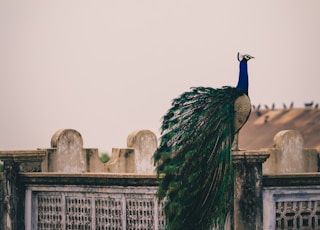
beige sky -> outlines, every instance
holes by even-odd
[[[50,140],[55,131],[62,128],[72,128],[78,130],[83,136],[85,147],[96,147],[110,152],[112,147],[126,147],[127,134],[137,129],[148,129],[159,135],[160,120],[170,105],[171,100],[192,86],[203,86],[220,87],[224,85],[236,85],[238,76],[238,63],[235,56],[238,51],[248,53],[257,57],[249,63],[250,95],[253,104],[271,104],[275,102],[278,107],[282,107],[282,103],[290,104],[293,100],[296,106],[302,106],[304,102],[314,101],[319,103],[320,81],[320,0],[225,1],[178,1],[174,0],[154,1],[125,0],[93,1],[10,1],[0,0],[0,104],[1,108],[0,123],[0,149],[29,149],[50,147]]]

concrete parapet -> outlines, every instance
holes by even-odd
[[[129,148],[113,148],[112,151],[112,155],[110,160],[104,166],[104,170],[105,172],[120,173],[136,173],[135,159],[134,150]]]
[[[19,172],[37,172],[41,171],[41,163],[45,157],[46,155],[46,150],[42,150],[38,149],[39,150],[20,150],[4,151],[0,151],[0,160],[5,162],[4,163],[4,167],[7,161],[8,162],[13,162],[17,164],[19,168]]]
[[[157,139],[155,134],[148,130],[142,130],[136,131],[130,134],[127,139],[127,148],[113,148],[110,161],[106,163],[102,163],[99,157],[98,149],[89,149],[83,148],[83,140],[81,135],[78,131],[71,129],[60,129],[52,136],[51,143],[51,148],[44,149],[47,153],[41,167],[43,172],[68,172],[73,173],[96,172],[125,173],[154,173],[154,168],[152,160],[152,156],[157,147]]]
[[[302,136],[299,132],[292,130],[284,130],[279,132],[275,135],[273,140],[274,144],[274,148],[264,149],[260,151],[270,153],[270,157],[264,165],[263,163],[263,170],[264,174],[274,174],[293,173],[316,172],[318,171],[318,152],[314,149],[304,149],[304,141]]]
[[[139,130],[135,131],[128,135],[127,142],[127,148],[113,148],[112,153],[111,160],[105,164],[105,171],[115,173],[124,173],[153,174],[155,168],[153,164],[152,157],[157,147],[157,140],[156,135],[152,132],[148,130]]]
[[[51,143],[51,148],[41,150],[47,153],[41,165],[41,172],[68,172],[73,173],[96,172],[123,173],[154,173],[154,166],[152,160],[153,154],[157,147],[157,139],[155,134],[148,130],[141,130],[133,132],[127,137],[127,148],[113,148],[111,159],[106,163],[102,163],[99,157],[98,149],[92,148],[83,148],[83,140],[81,135],[78,131],[71,129],[60,129],[52,136]]]
[[[77,172],[81,173],[86,172],[92,172],[103,171],[104,165],[99,159],[98,153],[98,149],[87,149],[83,148],[83,140],[81,135],[78,131],[71,129],[61,129],[54,134],[51,139],[51,148],[47,149],[47,155],[45,159],[42,164],[42,172]]]
[[[87,168],[88,172],[103,172],[104,170],[104,166],[105,164],[101,161],[99,156],[99,152],[97,148],[84,148],[84,149],[86,153],[86,158]]]

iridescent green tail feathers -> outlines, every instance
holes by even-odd
[[[186,229],[209,229],[214,226],[221,227],[229,210],[233,192],[233,177],[231,149],[235,133],[235,109],[234,105],[237,98],[244,94],[239,89],[231,87],[225,87],[217,89],[206,87],[196,87],[173,100],[172,106],[163,118],[162,128],[162,134],[159,147],[154,154],[157,173],[165,175],[159,186],[157,194],[160,200],[165,199],[164,211],[166,216],[166,227],[171,230]]]

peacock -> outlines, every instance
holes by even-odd
[[[254,57],[247,54],[243,55],[237,55],[240,64],[239,79],[236,87],[225,86],[221,88],[201,87],[194,87],[173,100],[171,107],[163,117],[161,131],[160,144],[153,156],[158,176],[163,174],[157,193],[158,199],[164,203],[163,209],[166,219],[166,229],[170,230],[189,229],[203,230],[222,227],[228,212],[232,206],[234,177],[231,152],[235,136],[246,122],[251,111],[251,105],[248,93],[248,75],[247,62]]]

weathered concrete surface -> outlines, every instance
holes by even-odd
[[[48,168],[49,172],[87,172],[86,155],[83,149],[83,142],[81,134],[77,131],[72,129],[61,129],[56,132],[52,137],[51,142],[51,146],[53,150],[52,152],[49,152],[48,161],[49,161]]]
[[[52,137],[51,142],[51,149],[46,149],[47,155],[45,159],[42,164],[42,172],[77,172],[81,173],[86,172],[100,172],[104,170],[104,166],[99,158],[98,149],[87,149],[83,148],[83,140],[81,135],[78,131],[71,129],[61,129],[56,132]]]
[[[127,144],[128,148],[133,148],[134,150],[135,157],[136,171],[138,173],[154,173],[155,169],[152,158],[155,151],[157,147],[157,139],[156,135],[152,132],[148,130],[138,130],[140,131],[135,131],[130,134],[127,139]]]
[[[263,180],[264,189],[263,192],[263,204],[264,230],[285,229],[319,229],[319,225],[317,221],[317,217],[320,197],[320,189],[319,185],[320,181],[320,173],[316,172],[314,173],[306,173],[282,174],[264,175]]]
[[[46,150],[41,149],[43,150],[37,149],[39,150],[20,150],[4,151],[0,151],[0,160],[3,161],[12,161],[18,163],[19,163],[19,171],[22,172],[37,172],[41,171],[41,163],[44,159],[46,155]]]
[[[258,230],[262,229],[263,223],[263,215],[262,210],[263,205],[262,188],[262,182],[263,178],[262,173],[262,165],[270,155],[266,153],[255,152],[249,151],[233,151],[232,154],[233,158],[235,178],[234,185],[234,210],[233,215],[234,225],[234,229],[239,230]]]
[[[97,148],[85,148],[86,155],[87,171],[88,172],[103,172],[104,170],[104,166],[105,164],[101,161],[99,156],[99,152]]]
[[[293,173],[314,172],[318,172],[318,152],[314,149],[304,149],[304,141],[302,135],[298,131],[290,130],[284,130],[277,133],[274,138],[274,148],[262,149],[262,152],[270,153],[270,157],[267,161],[263,166],[264,174],[274,174]]]
[[[39,150],[24,150],[22,151],[0,151],[0,160],[4,161],[4,171],[1,178],[0,189],[0,229],[13,230],[17,230],[22,229],[21,226],[23,226],[23,219],[17,217],[23,214],[22,204],[25,196],[21,196],[22,192],[22,186],[18,180],[18,176],[19,172],[40,171],[40,163],[43,159],[45,155],[45,151]]]
[[[136,173],[136,169],[135,158],[134,150],[129,148],[113,148],[112,151],[112,155],[110,160],[104,165],[104,169],[103,171],[111,173]]]
[[[111,159],[106,163],[102,163],[99,157],[98,149],[87,149],[83,148],[83,142],[81,134],[77,131],[72,129],[60,129],[52,136],[51,143],[51,148],[42,150],[47,152],[46,156],[41,166],[42,172],[68,172],[72,173],[97,172],[122,173],[154,173],[154,167],[152,159],[153,154],[157,147],[157,139],[155,134],[148,130],[141,130],[133,132],[128,136],[127,143],[128,148],[113,148]]]

